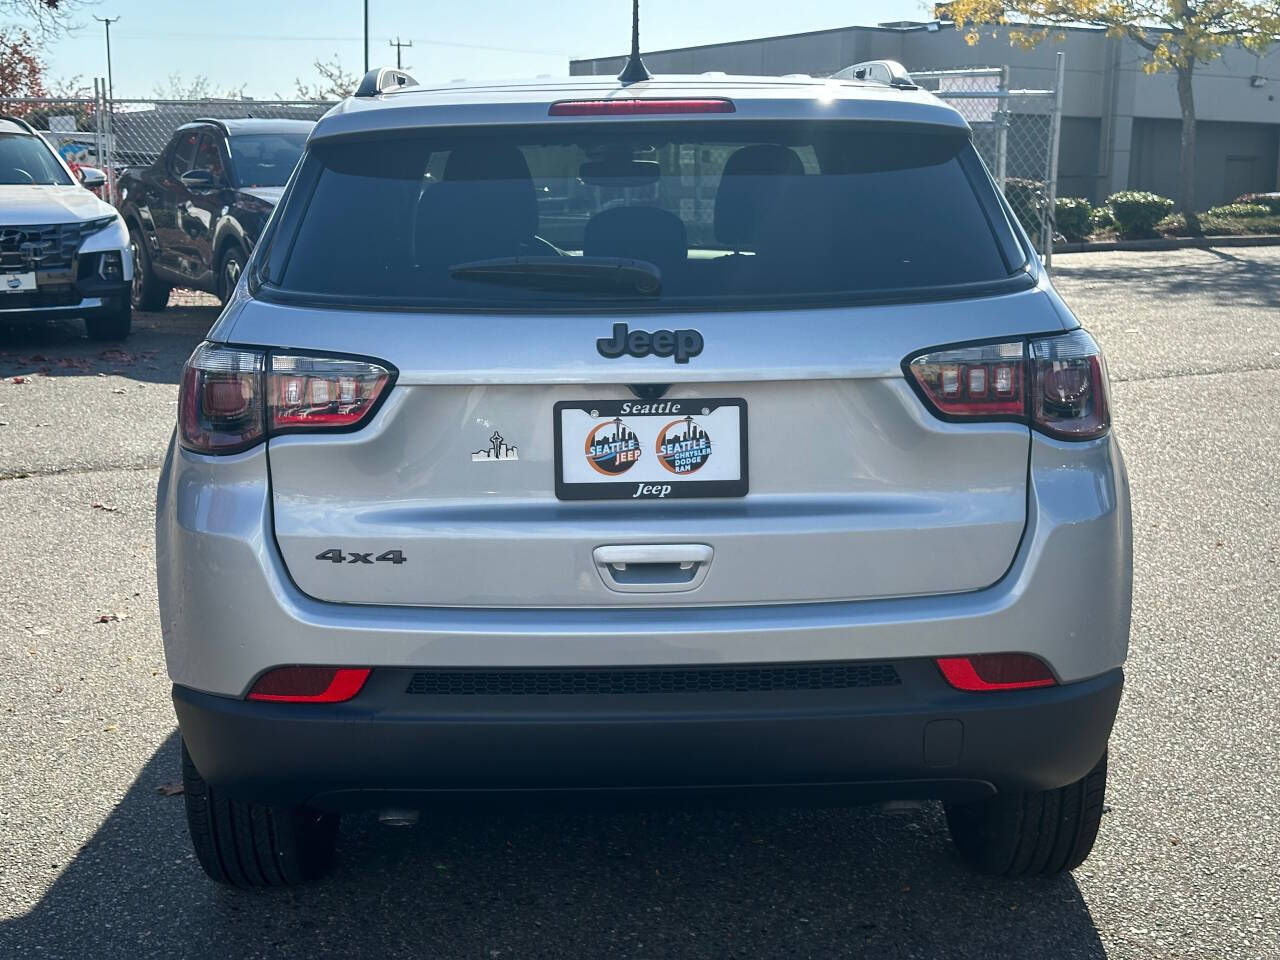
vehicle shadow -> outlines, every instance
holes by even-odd
[[[135,313],[131,337],[119,342],[98,342],[87,340],[81,320],[42,321],[18,324],[0,323],[0,379],[16,377],[63,377],[115,375],[142,382],[177,384],[184,362],[218,317],[220,310],[217,306],[172,306],[162,313]]]
[[[1204,248],[1201,252],[1209,256],[1192,261],[1184,259],[1170,260],[1162,263],[1150,255],[1134,254],[1127,261],[1116,255],[1098,256],[1093,253],[1054,262],[1054,276],[1075,283],[1105,285],[1132,295],[1137,290],[1168,298],[1186,294],[1241,306],[1272,307],[1280,300],[1280,274],[1274,258],[1252,256],[1253,248]]]
[[[188,845],[181,797],[160,796],[157,787],[177,778],[177,734],[173,733],[142,769],[131,789],[28,913],[0,925],[0,955],[8,957],[354,957],[599,958],[622,955],[645,957],[1106,957],[1087,906],[1072,878],[1011,883],[972,876],[951,854],[940,809],[931,804],[906,816],[868,808],[829,810],[531,812],[507,815],[454,814],[428,818],[408,832],[378,826],[371,816],[345,818],[334,871],[318,884],[295,890],[241,891],[216,887],[201,874]]]

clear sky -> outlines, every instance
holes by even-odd
[[[155,83],[177,72],[189,81],[198,74],[208,77],[217,93],[247,82],[246,94],[261,98],[293,93],[295,77],[314,80],[313,61],[336,56],[351,73],[361,71],[362,0],[98,0],[76,14],[82,26],[69,37],[51,42],[43,54],[54,78],[106,76],[103,28],[92,16],[121,17],[111,30],[114,86],[117,98],[153,96]],[[393,63],[395,52],[387,43],[397,36],[415,45],[403,52],[405,64],[421,82],[568,74],[568,59],[624,53],[629,48],[630,0],[454,0],[444,3],[421,0],[370,0],[370,65]],[[902,19],[923,19],[931,7],[918,0],[797,0],[641,0],[642,48],[659,49]]]

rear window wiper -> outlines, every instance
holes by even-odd
[[[662,289],[661,272],[658,267],[646,261],[616,257],[542,256],[529,256],[479,260],[456,264],[449,267],[450,276],[456,279],[476,281],[509,286],[531,287],[539,289],[623,294],[642,296],[658,296]]]

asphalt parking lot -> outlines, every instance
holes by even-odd
[[[177,739],[160,644],[153,566],[153,487],[175,415],[178,366],[217,314],[210,306],[137,317],[134,338],[115,350],[87,342],[76,324],[0,330],[0,708],[0,957],[717,957],[829,957],[1280,958],[1280,346],[1280,247],[1060,256],[1059,287],[1108,352],[1117,416],[1134,494],[1136,583],[1129,680],[1112,746],[1109,808],[1094,856],[1069,879],[1013,883],[974,878],[954,858],[938,806],[918,810],[533,812],[516,815],[449,815],[394,833],[367,817],[344,820],[335,872],[310,889],[256,893],[224,890],[206,881],[188,847],[181,798],[161,791],[178,778]]]

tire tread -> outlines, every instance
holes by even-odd
[[[947,823],[954,842],[963,859],[978,872],[1007,877],[1052,876],[1075,869],[1088,857],[1096,840],[1104,805],[1107,759],[1105,752],[1094,768],[1080,780],[1054,790],[999,794],[989,799],[968,803],[946,804]]]
[[[189,831],[198,862],[211,879],[226,885],[248,888],[297,885],[315,879],[330,863],[335,842],[338,817],[301,809],[282,808],[224,798],[200,776],[183,742],[182,753],[184,795]]]

